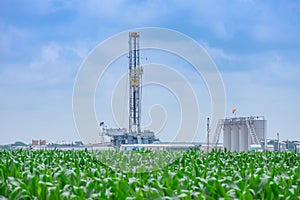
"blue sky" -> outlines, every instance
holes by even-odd
[[[0,4],[0,132],[0,144],[9,143],[19,140],[29,143],[33,138],[54,141],[70,141],[79,139],[73,120],[72,109],[72,95],[73,85],[80,65],[97,44],[111,36],[125,30],[136,28],[153,26],[173,29],[181,32],[194,39],[204,46],[215,62],[222,76],[227,96],[227,115],[231,116],[231,108],[236,107],[238,116],[264,115],[268,121],[268,137],[275,137],[278,131],[283,139],[300,139],[299,123],[300,99],[300,1],[254,1],[249,0],[229,1],[206,0],[202,1],[164,1],[160,0],[148,1],[105,0],[101,1],[92,0],[88,1],[30,1],[2,0]],[[209,112],[206,99],[202,106],[203,113],[200,118],[199,140],[204,139],[205,119]],[[204,96],[201,92],[197,93],[198,98],[208,99],[207,91],[203,91]],[[99,119],[111,118],[111,113],[107,112],[100,115]],[[101,86],[96,95],[101,96]],[[193,77],[192,71],[187,76]],[[196,88],[203,86],[192,85]],[[181,64],[176,67],[180,70]]]

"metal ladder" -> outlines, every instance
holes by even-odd
[[[260,141],[258,137],[255,132],[255,130],[252,124],[252,119],[248,118],[250,119],[246,119],[246,125],[250,134],[251,137],[254,144],[259,145],[260,143]]]
[[[220,135],[223,125],[223,121],[221,118],[218,122],[217,127],[215,132],[214,137],[213,143],[216,148],[219,140]]]

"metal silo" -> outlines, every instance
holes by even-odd
[[[266,138],[266,120],[259,118],[254,120],[253,119],[253,124],[256,134],[259,138],[261,140],[265,140]]]
[[[233,124],[232,126],[231,124],[231,151],[239,151],[239,129],[237,124]]]
[[[267,121],[263,118],[265,117],[257,117],[256,121],[255,119],[253,124],[255,131],[255,132],[258,137],[260,141],[260,144],[263,150],[267,149],[266,148],[266,129]]]
[[[224,127],[224,146],[227,150],[231,150],[231,129],[229,125],[225,126]]]
[[[245,124],[241,124],[240,126],[239,124],[239,149],[240,153],[242,151],[248,151],[248,137],[249,133],[248,135],[248,130]]]
[[[250,150],[250,145],[261,145],[262,149],[264,149],[266,138],[266,120],[262,117],[257,117],[249,116],[251,117],[228,118],[219,120],[216,131],[215,135],[214,144],[217,145],[222,128],[223,130],[223,140],[225,148],[231,151],[246,151]]]

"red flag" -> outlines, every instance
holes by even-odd
[[[236,111],[236,108],[233,108],[232,111],[233,115]]]

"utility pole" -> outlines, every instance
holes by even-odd
[[[279,133],[277,133],[277,142],[278,140],[277,145],[278,151],[280,151],[280,147],[279,138]]]
[[[209,122],[210,120],[208,116],[207,121],[207,153],[209,150],[209,137],[210,131]]]

